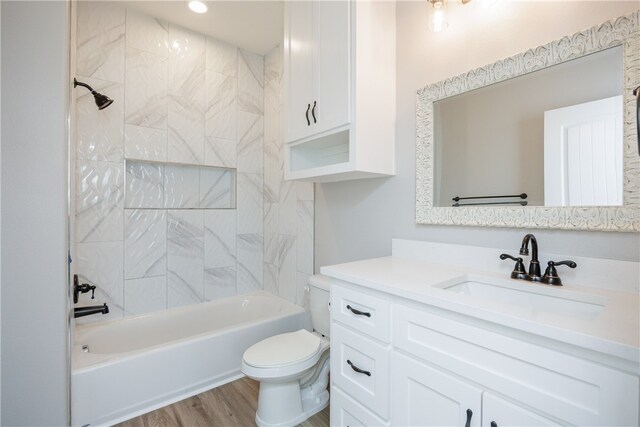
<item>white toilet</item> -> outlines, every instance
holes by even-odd
[[[329,378],[329,278],[319,275],[309,277],[310,293],[310,309],[313,329],[313,333],[303,329],[295,332],[282,334],[270,337],[259,342],[245,351],[242,362],[242,372],[249,377],[260,382],[259,398],[256,416],[256,422],[259,427],[295,426],[326,407],[330,401],[327,389]]]

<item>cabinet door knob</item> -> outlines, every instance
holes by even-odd
[[[360,369],[349,360],[347,360],[347,364],[350,365],[353,370],[358,373],[366,375],[370,377],[371,376],[371,372],[364,370]]]
[[[314,124],[317,123],[316,117],[315,115],[315,111],[317,103],[315,100],[313,106],[312,111],[312,115],[314,122]]]
[[[371,315],[370,313],[361,311],[353,308],[349,305],[348,305],[345,307],[355,314],[358,315],[369,317],[371,317]]]
[[[308,107],[305,114],[308,126],[310,126],[309,113],[309,109],[310,111],[311,106],[312,105],[308,104]]]
[[[466,420],[465,427],[470,427],[471,420],[473,413],[471,409],[467,409],[466,412],[466,416],[467,416]]]
[[[491,421],[490,426],[491,427],[498,427],[498,425],[495,421]]]

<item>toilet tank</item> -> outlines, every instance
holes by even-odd
[[[330,321],[330,310],[329,306],[330,282],[328,277],[320,275],[314,275],[309,277],[309,283],[310,293],[309,297],[310,305],[310,310],[312,325],[314,330],[325,336],[329,337]]]

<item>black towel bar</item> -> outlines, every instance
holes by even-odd
[[[525,201],[503,201],[501,202],[488,202],[466,203],[457,203],[457,202],[452,204],[452,207],[475,206],[488,205],[512,205],[527,206],[529,202]]]
[[[483,199],[504,198],[514,198],[527,199],[528,195],[525,193],[520,193],[522,194],[510,195],[486,196],[461,197],[457,196],[452,198],[453,201],[457,202],[461,200],[478,199]]]

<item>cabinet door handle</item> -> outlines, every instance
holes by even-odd
[[[347,364],[350,365],[353,370],[358,373],[363,374],[364,374],[370,377],[371,376],[371,372],[364,370],[360,369],[349,360],[347,360]]]
[[[473,413],[471,409],[467,409],[466,412],[466,416],[467,416],[466,420],[465,427],[470,427],[471,420]]]
[[[315,111],[317,102],[315,100],[313,106],[312,111],[312,115],[314,122],[314,124],[317,123],[316,117],[315,115]]]
[[[371,315],[370,313],[361,311],[353,308],[349,305],[347,305],[346,308],[350,310],[352,312],[357,315],[363,315],[361,316],[371,317]]]
[[[498,427],[498,425],[495,421],[491,421],[490,426],[491,427]]]
[[[310,126],[309,113],[309,109],[310,111],[311,106],[312,105],[308,104],[308,107],[305,114],[308,126]]]

